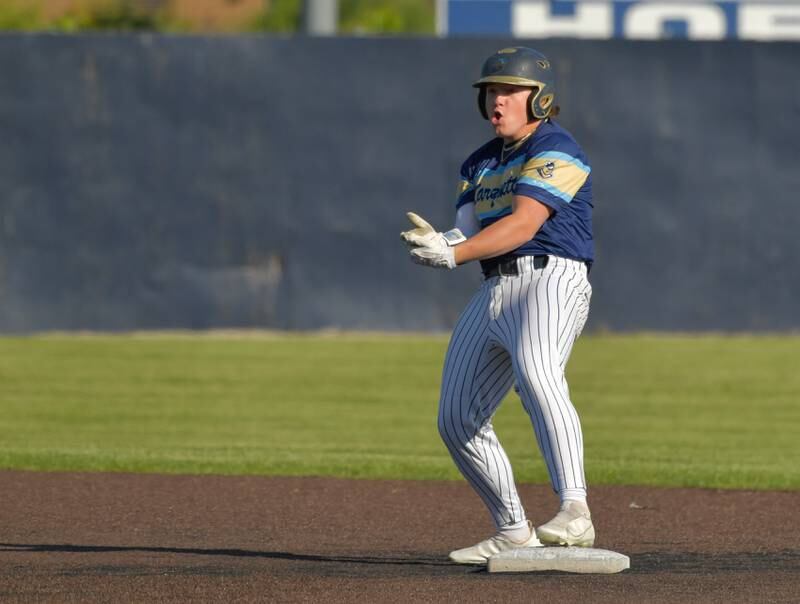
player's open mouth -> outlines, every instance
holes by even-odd
[[[502,118],[502,114],[501,112],[497,110],[493,112],[491,120],[492,124],[497,124]]]

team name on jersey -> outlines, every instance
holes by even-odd
[[[518,177],[512,177],[507,180],[499,187],[491,187],[480,186],[476,191],[475,200],[477,202],[485,200],[495,200],[498,198],[512,193],[513,188],[518,180]]]
[[[483,169],[476,180],[475,200],[476,204],[476,214],[480,220],[501,217],[511,212],[513,194],[520,175],[520,170],[525,161],[525,157],[521,156],[507,164],[501,165],[494,169]]]

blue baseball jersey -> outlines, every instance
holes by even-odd
[[[529,138],[507,148],[501,138],[495,138],[474,152],[462,165],[457,208],[474,201],[476,215],[483,229],[512,212],[512,199],[514,195],[530,197],[550,207],[554,212],[530,241],[513,251],[510,255],[552,255],[592,263],[594,259],[594,250],[592,230],[592,197],[591,168],[584,153],[570,133],[555,122],[549,120],[541,123]]]

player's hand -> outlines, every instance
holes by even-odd
[[[441,241],[442,234],[436,231],[428,222],[418,215],[412,212],[407,212],[407,217],[415,228],[401,232],[401,239],[410,247],[430,245]]]
[[[454,248],[446,245],[435,245],[431,246],[418,246],[410,249],[410,256],[413,261],[418,264],[435,268],[441,268],[452,269],[456,268],[456,264],[454,254]]]
[[[420,246],[431,247],[447,246],[452,247],[466,240],[460,229],[454,228],[446,232],[439,232],[420,216],[412,212],[407,212],[407,216],[415,228],[407,231],[401,232],[401,239],[411,248]]]
[[[452,269],[456,266],[453,247],[467,239],[457,227],[445,233],[438,232],[425,220],[413,212],[407,212],[407,217],[415,228],[401,233],[401,238],[409,246],[411,259],[416,263],[427,266]]]

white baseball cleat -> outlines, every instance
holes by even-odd
[[[588,507],[585,503],[577,501],[567,501],[562,505],[558,514],[552,520],[536,528],[536,534],[541,542],[546,545],[561,545],[581,547],[592,547],[595,539],[595,532]]]
[[[520,542],[516,542],[500,534],[496,535],[473,546],[453,551],[449,555],[449,559],[454,562],[461,564],[486,564],[489,558],[493,555],[500,552],[514,549],[540,547],[542,546],[537,536],[533,526],[529,520],[530,536],[527,540]]]

